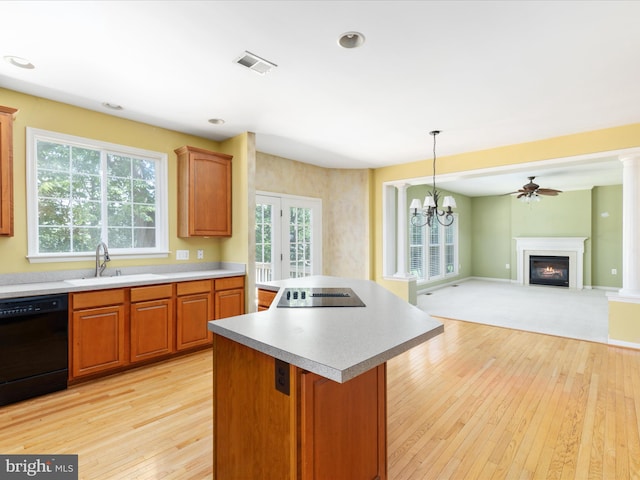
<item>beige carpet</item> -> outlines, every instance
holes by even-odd
[[[466,280],[455,286],[447,286],[427,294],[418,295],[418,307],[431,315],[559,336],[604,343],[608,343],[608,303],[605,291],[594,289],[577,290],[559,287],[535,286],[526,286],[509,283],[478,280]]]

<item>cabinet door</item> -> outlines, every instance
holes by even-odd
[[[342,384],[338,383],[308,372],[301,373],[301,445],[302,479],[307,480],[335,479],[342,478],[370,480],[386,478],[386,363]]]
[[[13,139],[13,115],[17,110],[12,108],[0,106],[0,235],[12,236],[13,232]]]
[[[258,311],[268,310],[277,294],[277,292],[262,289],[258,289]]]
[[[244,288],[241,289],[237,289],[218,291],[215,292],[215,320],[244,314]]]
[[[171,353],[173,349],[173,330],[173,303],[171,299],[164,299],[145,302],[133,303],[131,307],[130,323],[131,327],[130,346],[130,355],[131,363]]]
[[[113,306],[74,311],[72,315],[72,364],[71,373],[73,378],[105,371],[126,365],[127,361],[125,347],[125,308],[123,304]]]
[[[207,327],[207,322],[213,319],[213,305],[211,292],[191,295],[181,296],[177,297],[177,323],[176,346],[177,350],[181,350],[201,345],[209,344],[212,340],[212,336]]]
[[[186,146],[176,150],[178,157],[178,204],[178,233],[180,237],[199,236],[231,236],[231,156]]]

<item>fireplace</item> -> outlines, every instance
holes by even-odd
[[[529,255],[529,284],[569,287],[569,270],[570,260],[568,256],[553,256]]]
[[[585,241],[588,237],[515,237],[516,247],[517,283],[524,285],[529,285],[530,277],[530,256],[544,256],[548,257],[557,256],[569,257],[568,286],[571,289],[584,289],[583,281]]]

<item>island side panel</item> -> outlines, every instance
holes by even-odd
[[[274,358],[221,336],[214,334],[213,357],[213,480],[242,479],[272,479],[293,480],[298,477],[298,467],[296,437],[296,409],[297,387],[294,367],[290,367],[290,395],[286,395],[275,389],[275,363]]]

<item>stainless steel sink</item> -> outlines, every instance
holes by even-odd
[[[101,277],[90,277],[78,279],[73,279],[65,280],[65,282],[75,286],[95,286],[117,284],[123,284],[140,281],[151,281],[156,280],[160,281],[166,278],[165,276],[157,274],[132,274],[130,275],[125,275]]]

